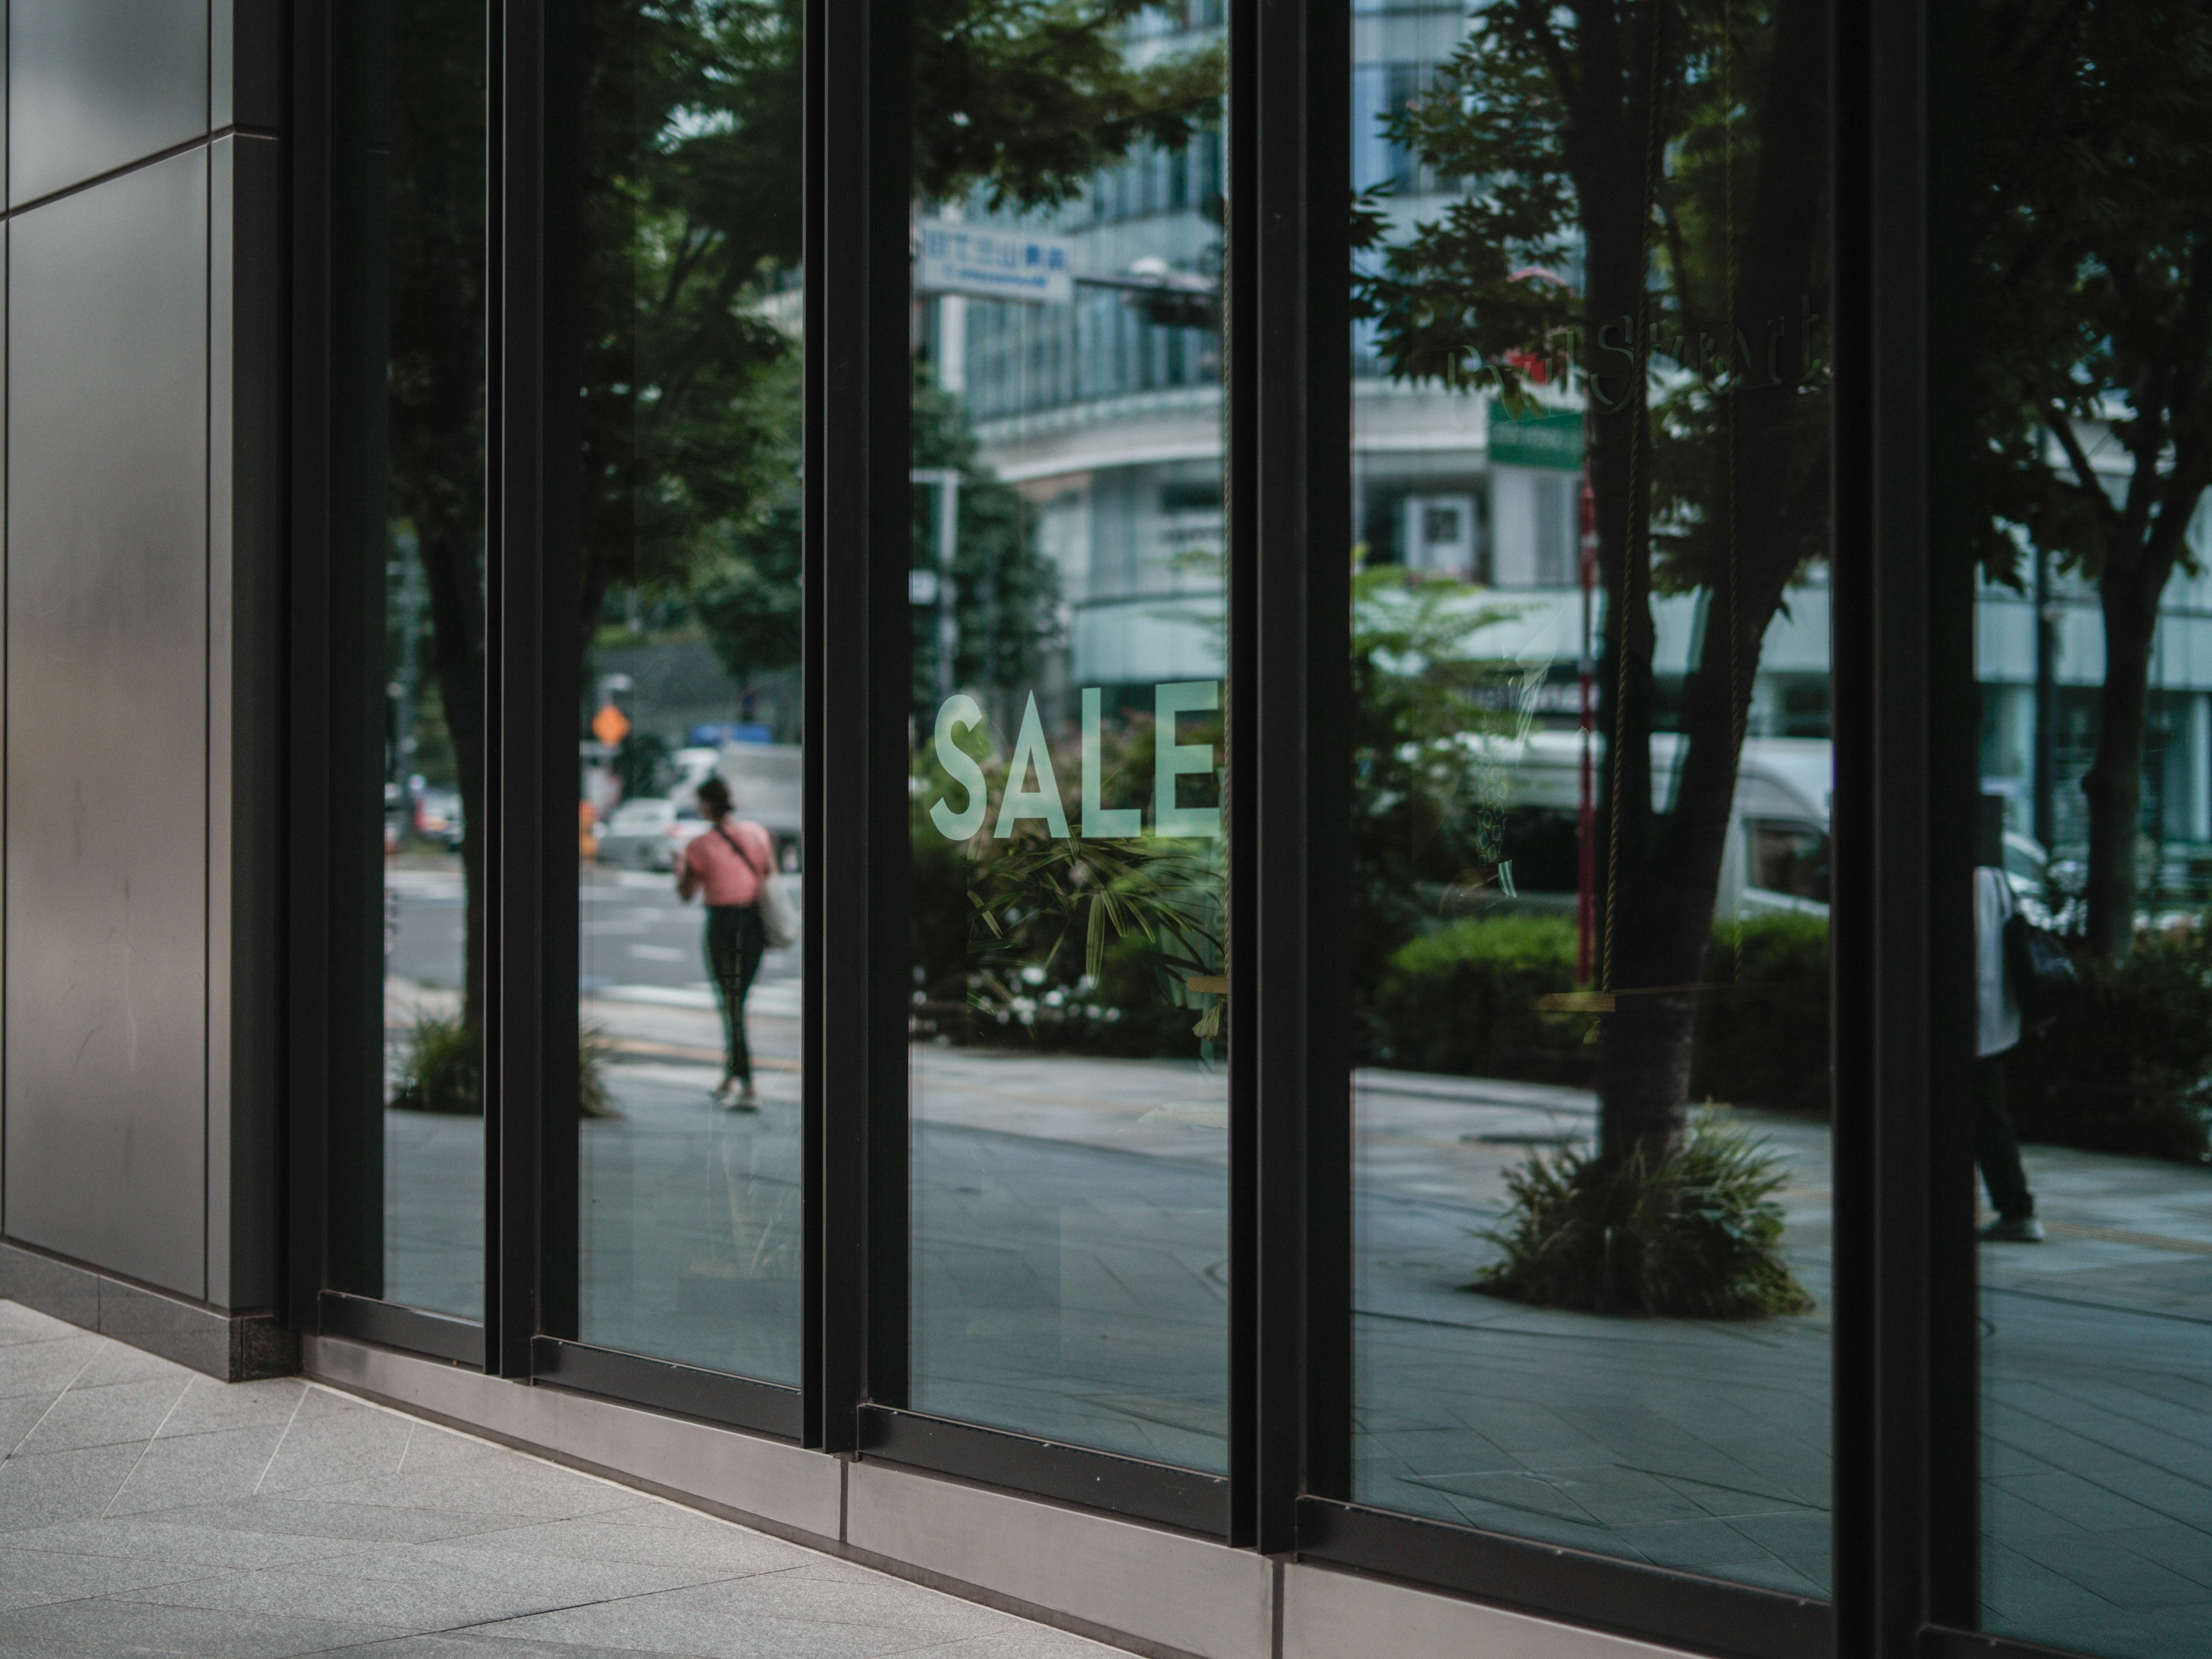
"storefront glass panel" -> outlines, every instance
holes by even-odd
[[[381,954],[381,972],[342,963],[345,1051],[381,1064],[340,1066],[333,1106],[331,1284],[340,1290],[472,1319],[483,1314],[484,1224],[483,1021],[486,990],[486,361],[487,24],[484,7],[389,0],[339,11],[336,107],[338,523],[332,585],[343,664],[341,728],[357,738],[338,755],[343,871],[381,867],[380,920],[353,915],[343,936]]]
[[[796,1386],[800,1377],[801,1212],[799,861],[801,823],[799,423],[803,194],[800,8],[773,0],[700,4],[597,0],[583,7],[581,510],[578,588],[548,649],[574,653],[578,777],[579,1082],[577,1282],[571,1335],[589,1343]]]
[[[1212,0],[1011,12],[1006,33],[917,31],[914,180],[917,364],[913,402],[911,946],[911,1407],[1188,1468],[1226,1467],[1227,1084],[1232,1016],[1224,941],[1228,789],[1221,363],[1224,22]]]
[[[1829,726],[1826,8],[1807,0],[1766,4],[1366,9],[1354,15],[1355,300],[1351,962],[1357,1236],[1353,1481],[1360,1503],[1639,1562],[1814,1596],[1830,1589]]]
[[[1979,1359],[1978,1597],[1982,1629],[2062,1649],[2142,1659],[2212,1656],[2212,1139],[2205,1081],[2212,1068],[2212,677],[2204,667],[2212,641],[2212,177],[2200,98],[2212,27],[2203,10],[1994,3],[1977,7],[1966,303],[1980,356],[1969,403],[1972,425],[1946,459],[1970,478],[1972,531],[1942,579],[1973,586],[1971,641],[1950,635],[1949,652],[1972,654],[1980,718],[1976,868],[1949,921],[1973,930],[1973,986],[1954,1006],[1972,1084],[1950,1101],[1940,1258],[1972,1256]]]

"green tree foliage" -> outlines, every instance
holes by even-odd
[[[787,322],[804,225],[802,9],[793,0],[592,0],[581,6],[582,341],[580,518],[583,576],[574,615],[579,655],[588,653],[609,591],[622,585],[683,595],[696,580],[728,663],[757,666],[796,659],[796,341]],[[392,0],[381,18],[392,60],[387,235],[391,277],[392,513],[415,528],[430,591],[431,652],[464,795],[469,1024],[481,1016],[484,809],[484,315],[487,296],[483,13],[438,0]],[[931,0],[915,27],[916,195],[939,200],[979,190],[993,206],[1030,210],[1068,199],[1094,171],[1145,144],[1178,148],[1215,114],[1222,80],[1218,51],[1170,53],[1139,66],[1122,50],[1135,0]]]
[[[916,468],[951,468],[961,477],[951,572],[956,644],[951,682],[957,686],[1012,689],[1033,680],[1044,650],[1060,638],[1057,569],[1036,546],[1034,511],[1018,493],[978,462],[976,442],[959,397],[918,382],[913,406],[913,453]],[[918,707],[932,707],[939,670],[938,613],[935,606],[915,606],[912,617],[914,697]],[[916,567],[937,569],[938,510],[930,489],[916,489],[911,536]]]
[[[1474,589],[1447,581],[1408,582],[1398,568],[1377,565],[1355,575],[1351,704],[1353,729],[1352,832],[1358,878],[1352,906],[1350,975],[1357,994],[1371,999],[1405,941],[1468,912],[1498,890],[1500,865],[1507,860],[1501,765],[1484,740],[1520,734],[1526,697],[1541,678],[1542,668],[1485,661],[1474,654],[1475,638],[1484,628],[1511,618],[1514,609],[1485,602]],[[1374,1026],[1374,1012],[1363,1006],[1365,1024]]]
[[[952,200],[978,190],[992,210],[1048,208],[1076,197],[1091,174],[1142,146],[1181,150],[1197,130],[1215,119],[1225,83],[1225,56],[1219,44],[1139,62],[1126,50],[1126,32],[1154,0],[921,0],[915,11],[915,195],[924,200]]]
[[[1393,133],[1440,177],[1469,182],[1441,220],[1401,228],[1379,198],[1362,204],[1363,303],[1395,375],[1492,390],[1510,406],[1527,398],[1539,363],[1549,385],[1574,372],[1590,406],[1588,452],[1606,604],[1599,719],[1607,738],[1601,817],[1608,836],[1602,980],[1607,988],[1644,988],[1696,982],[1711,928],[1747,710],[1762,641],[1792,579],[1822,550],[1826,508],[1825,382],[1814,337],[1825,301],[1826,8],[1810,0],[1490,1],[1430,94],[1394,121]],[[1695,999],[1685,994],[1626,997],[1607,1021],[1599,1070],[1605,1158],[1666,1157],[1685,1127]],[[1652,777],[1654,592],[1699,589],[1708,605],[1680,709],[1685,743],[1669,813],[1656,813]]]
[[[1991,575],[2023,586],[2020,537],[2098,584],[2106,653],[2094,761],[2083,785],[2089,804],[2087,942],[2096,955],[2124,957],[2133,939],[2148,672],[2160,596],[2177,568],[2194,568],[2185,534],[2212,477],[2212,129],[2203,118],[2203,88],[2212,78],[2212,5],[2199,0],[2150,8],[2118,0],[1984,0],[1971,314],[1983,331],[1976,393],[1980,415],[1981,562]]]

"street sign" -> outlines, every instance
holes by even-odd
[[[916,290],[1042,305],[1065,305],[1072,302],[1073,286],[1072,245],[1067,239],[1032,231],[939,220],[921,220],[917,226]]]
[[[591,723],[591,729],[599,739],[611,747],[618,746],[631,730],[631,722],[614,703],[609,702],[595,714]]]
[[[1492,465],[1579,471],[1583,465],[1583,414],[1574,410],[1548,412],[1516,419],[1508,416],[1502,408],[1492,407],[1489,422],[1489,458]]]

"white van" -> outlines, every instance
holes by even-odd
[[[1832,744],[1826,738],[1751,738],[1744,740],[1716,904],[1717,919],[1784,910],[1826,915],[1830,897],[1830,834],[1833,772]],[[1504,849],[1517,899],[1534,908],[1571,906],[1578,884],[1577,831],[1583,734],[1575,730],[1534,732],[1521,739],[1480,739],[1483,760],[1498,769],[1505,811]],[[2046,854],[2033,839],[2008,830],[2004,836],[2006,873],[2033,918],[2043,921]],[[1680,734],[1662,732],[1651,738],[1655,810],[1669,810],[1684,745]],[[1591,741],[1593,800],[1605,795],[1603,744]]]
[[[1784,909],[1826,914],[1829,895],[1828,852],[1833,747],[1826,738],[1747,738],[1740,763],[1736,795],[1722,865],[1717,915],[1723,917]],[[1573,902],[1578,876],[1577,845],[1583,733],[1566,730],[1534,732],[1519,739],[1486,739],[1481,744],[1485,763],[1496,767],[1504,808],[1504,852],[1511,861],[1510,876],[1516,897],[1531,907],[1550,908]],[[1669,809],[1684,744],[1679,734],[1662,732],[1652,736],[1654,807],[1662,812]],[[1590,742],[1593,800],[1606,795],[1604,745]]]

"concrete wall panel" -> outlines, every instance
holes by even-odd
[[[21,216],[11,223],[9,408],[7,750],[6,1230],[11,1237],[196,1297],[205,1294],[208,586],[208,156],[197,149]]]
[[[210,17],[208,0],[11,0],[8,7],[9,198],[12,204],[30,202],[193,138],[208,130]]]

